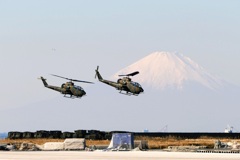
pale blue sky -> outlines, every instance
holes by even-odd
[[[172,51],[179,52],[193,59],[211,71],[232,82],[240,85],[240,76],[235,72],[240,66],[238,62],[240,47],[238,43],[240,39],[240,12],[239,10],[240,2],[236,0],[228,1],[215,0],[207,1],[193,1],[189,0],[177,1],[153,1],[143,1],[139,0],[125,1],[58,1],[60,0],[52,1],[4,1],[0,0],[0,17],[1,21],[0,32],[0,53],[2,58],[19,58],[24,57],[23,62],[30,61],[34,61],[34,58],[46,58],[51,54],[56,54],[52,58],[58,60],[68,57],[74,59],[85,60],[81,62],[88,63],[94,57],[99,60],[105,65],[116,66],[109,69],[109,74],[113,73],[117,70],[154,51]],[[52,53],[52,48],[56,48],[56,52]],[[96,60],[92,60],[92,64],[96,65]]]
[[[236,0],[201,0],[197,1],[189,0],[130,0],[132,1],[124,0],[119,1],[107,0],[43,0],[39,1],[35,0],[0,0],[0,51],[1,97],[0,108],[5,109],[23,106],[57,96],[52,91],[46,92],[41,82],[36,79],[40,76],[46,77],[49,83],[59,85],[65,81],[51,76],[49,74],[57,74],[71,78],[94,81],[94,70],[98,64],[106,77],[109,77],[122,68],[155,51],[164,51],[177,52],[189,57],[213,73],[232,83],[240,85],[239,63],[240,57],[240,1]],[[88,85],[80,84],[84,87]]]

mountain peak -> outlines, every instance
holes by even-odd
[[[138,61],[119,71],[114,75],[114,78],[117,78],[119,74],[126,74],[134,71],[138,71],[141,73],[132,79],[144,85],[152,88],[163,89],[169,88],[178,89],[183,89],[186,83],[196,83],[213,90],[219,89],[222,85],[222,81],[217,78],[209,73],[202,67],[192,60],[191,59],[180,54],[168,52],[154,52]]]

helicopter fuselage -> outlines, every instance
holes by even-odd
[[[85,95],[86,93],[83,89],[82,87],[76,85],[75,86],[73,82],[67,82],[63,84],[62,83],[61,89],[61,93],[64,94],[68,94],[72,96],[81,97]]]
[[[130,92],[134,94],[139,94],[144,91],[140,84],[136,82],[132,81],[131,80],[129,77],[123,77],[122,79],[118,79],[117,83],[121,84],[121,87],[116,89],[121,90],[123,90],[127,92]]]

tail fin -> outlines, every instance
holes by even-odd
[[[99,68],[99,67],[98,65],[96,71],[95,69],[96,72],[95,79],[97,75],[99,81],[103,80],[103,79],[98,70]]]
[[[41,79],[45,87],[48,86],[48,85],[45,78],[41,77],[38,79]]]

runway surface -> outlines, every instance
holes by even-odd
[[[151,151],[147,151],[143,152],[139,151],[119,152],[107,152],[97,151],[93,152],[77,151],[26,151],[28,152],[20,151],[1,151],[0,154],[0,160],[160,160],[158,159],[165,160],[239,160],[240,158],[240,154],[230,154],[208,153],[199,153],[177,152],[171,152]]]

